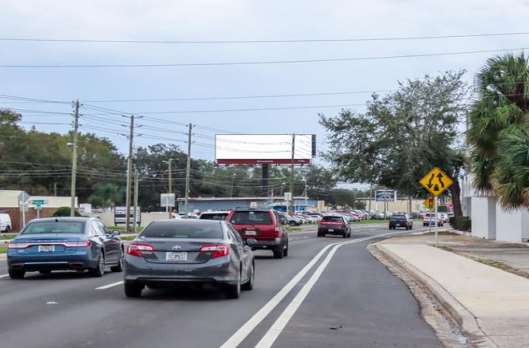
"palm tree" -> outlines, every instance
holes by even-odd
[[[529,176],[527,172],[529,168],[529,158],[527,132],[529,108],[529,67],[527,58],[522,54],[518,56],[509,55],[489,59],[486,65],[478,75],[480,95],[480,100],[475,103],[470,114],[470,125],[468,133],[468,137],[471,148],[470,162],[474,178],[474,185],[480,191],[496,195],[503,206],[509,208],[516,208],[522,206],[529,206]]]

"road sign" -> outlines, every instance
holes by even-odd
[[[43,199],[34,199],[30,201],[31,205],[35,206],[37,209],[41,209],[42,207],[43,206],[47,204],[47,200]]]
[[[435,196],[439,196],[441,194],[453,184],[453,181],[444,171],[437,167],[434,168],[418,182],[431,193]]]
[[[431,198],[427,198],[424,202],[424,207],[428,209],[432,209],[434,206],[434,201],[433,197],[429,197]]]
[[[397,192],[394,190],[378,190],[376,191],[375,192],[375,201],[384,201],[382,202],[396,201],[397,196]]]
[[[175,207],[175,194],[173,193],[164,193],[160,195],[160,203],[161,207]]]
[[[284,195],[285,202],[286,200],[287,202],[291,200],[292,200],[292,193],[290,192],[285,192]]]

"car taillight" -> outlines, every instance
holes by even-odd
[[[224,244],[207,244],[209,245],[205,245],[201,246],[200,251],[202,253],[210,253],[211,257],[212,258],[216,258],[225,256],[229,255],[229,250],[230,250],[228,246]]]
[[[65,242],[64,245],[66,247],[90,247],[92,244],[90,240],[84,240],[86,241],[70,242]]]
[[[144,253],[149,253],[154,251],[154,247],[151,245],[147,243],[133,243],[128,246],[127,250],[127,254],[134,256],[141,257],[142,257]]]
[[[28,247],[31,245],[28,243],[23,243],[12,242],[8,243],[8,249],[23,249]]]

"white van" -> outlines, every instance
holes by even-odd
[[[0,232],[10,232],[12,229],[12,224],[11,219],[9,214],[5,213],[0,213]]]

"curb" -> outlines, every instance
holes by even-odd
[[[438,301],[443,308],[455,321],[460,327],[463,332],[468,336],[475,347],[483,348],[488,347],[499,348],[487,335],[480,327],[476,317],[437,282],[399,256],[388,250],[381,243],[375,243],[371,245],[395,266],[401,269],[409,275]]]

